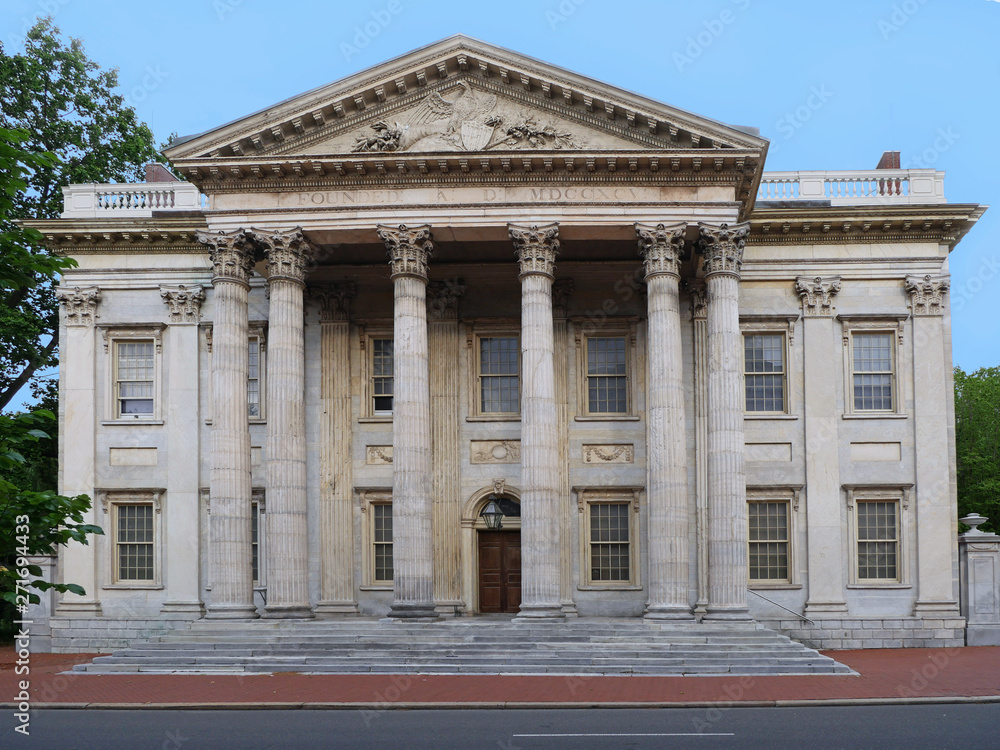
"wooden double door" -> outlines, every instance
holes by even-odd
[[[481,613],[518,613],[521,599],[521,564],[520,531],[478,531],[479,585],[479,608]]]

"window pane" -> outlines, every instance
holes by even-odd
[[[119,414],[153,414],[154,378],[154,345],[152,341],[121,341],[116,344],[117,360],[117,385]]]
[[[260,343],[258,338],[254,337],[249,340],[248,345],[248,416],[253,417],[260,417]]]
[[[853,392],[855,410],[874,410],[889,411],[893,409],[892,379],[892,333],[854,333],[853,338]]]
[[[125,581],[148,581],[153,579],[153,509],[151,504],[120,504],[115,506],[117,510],[117,539],[116,537],[118,579]]]
[[[373,408],[375,413],[391,413],[393,406],[393,339],[372,339],[372,382]]]
[[[589,413],[628,413],[628,388],[626,350],[626,338],[622,337],[592,337],[587,339],[588,391],[587,395]]]
[[[259,503],[252,503],[251,526],[251,545],[252,579],[255,584],[259,582],[260,578],[259,563]]]
[[[518,369],[519,365],[519,337],[504,337],[494,336],[479,338],[480,395],[480,412],[485,413],[518,413],[520,408],[519,381]]]
[[[788,503],[783,501],[769,501],[748,503],[749,539],[749,579],[754,580],[789,580],[788,567]]]
[[[784,373],[784,334],[744,334],[745,403],[745,409],[749,412],[785,412],[784,395],[785,388]]]
[[[897,560],[898,552],[898,528],[897,513],[898,503],[891,501],[886,502],[865,501],[857,503],[858,569],[858,579],[867,579],[898,580]]]
[[[373,571],[374,580],[381,582],[393,580],[392,524],[392,504],[376,504],[371,506],[373,523],[374,566]]]
[[[627,503],[594,503],[590,506],[591,566],[591,581],[630,581],[629,511],[631,506]]]

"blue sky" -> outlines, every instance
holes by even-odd
[[[901,150],[903,165],[947,170],[945,189],[949,201],[995,205],[951,256],[954,362],[967,370],[1000,364],[1000,162],[992,142],[1000,130],[1000,51],[1000,3],[995,0],[843,0],[825,3],[790,0],[629,1],[625,0],[511,0],[495,3],[413,0],[360,0],[350,3],[247,0],[199,0],[146,3],[107,2],[96,0],[0,0],[0,39],[9,52],[16,50],[36,15],[52,14],[64,34],[83,39],[88,55],[105,67],[119,67],[122,92],[162,142],[173,132],[183,135],[205,130],[456,33],[467,34],[720,121],[757,126],[772,142],[766,170],[873,168],[884,150]]]

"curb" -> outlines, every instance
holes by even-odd
[[[98,702],[32,703],[31,710],[357,710],[379,711],[400,710],[470,710],[595,709],[756,708],[767,707],[784,708],[887,705],[972,704],[1000,703],[1000,695],[988,696],[944,696],[901,698],[841,698],[802,700],[695,701],[689,702],[665,701],[636,702],[560,701],[536,702],[499,701],[383,702],[347,702],[335,703],[313,702],[225,702],[203,703],[105,703]],[[16,703],[2,702],[0,708],[11,709],[16,707]]]

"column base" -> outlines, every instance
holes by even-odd
[[[668,620],[673,621],[693,621],[695,618],[689,606],[673,605],[648,605],[643,615],[644,619],[660,621]]]
[[[179,602],[166,602],[161,606],[160,614],[169,619],[200,619],[204,613],[204,605],[199,601],[185,602],[181,601]]]
[[[358,608],[356,602],[350,601],[338,602],[340,601],[326,601],[318,603],[313,609],[313,613],[317,617],[334,616],[355,615],[359,614]]]
[[[513,617],[514,622],[535,621],[560,621],[565,619],[566,615],[559,603],[550,603],[527,605],[521,603],[519,612]]]
[[[262,617],[265,619],[312,619],[314,614],[308,605],[266,605]]]
[[[252,605],[240,604],[220,604],[216,605],[209,605],[203,619],[240,620],[258,619],[259,615],[256,608]]]
[[[754,622],[754,621],[747,607],[716,607],[708,606],[702,622],[744,623],[749,624]]]
[[[436,611],[433,602],[393,602],[387,617],[391,620],[424,621],[434,621],[440,619],[440,614]]]
[[[450,618],[458,617],[464,615],[466,611],[466,606],[464,601],[458,600],[439,600],[435,602],[434,609],[441,617]]]
[[[560,609],[567,618],[572,618],[580,616],[574,601],[571,600],[562,600]]]

